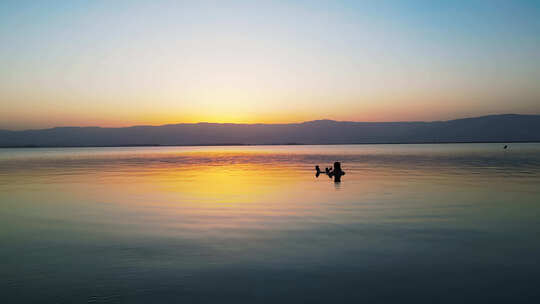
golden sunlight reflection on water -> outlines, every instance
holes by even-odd
[[[247,284],[270,291],[281,290],[294,283],[304,293],[312,284],[335,287],[319,289],[319,294],[329,301],[337,290],[360,279],[374,291],[395,278],[386,270],[401,268],[412,288],[434,283],[433,290],[445,290],[446,285],[465,280],[450,276],[440,286],[425,278],[436,272],[452,273],[457,265],[465,265],[470,269],[519,260],[522,265],[509,274],[519,276],[528,271],[540,274],[540,269],[531,267],[537,253],[540,249],[533,240],[540,231],[538,219],[540,190],[540,144],[514,144],[511,153],[501,152],[499,144],[457,145],[423,145],[248,147],[85,148],[77,149],[0,149],[0,240],[3,244],[0,259],[7,262],[1,272],[11,280],[6,294],[12,299],[24,298],[31,302],[58,294],[66,302],[83,302],[98,295],[109,300],[121,295],[131,302],[152,302],[145,295],[159,295],[164,290],[178,298],[190,299],[179,286],[186,286],[197,299],[211,293],[214,301],[223,298],[233,301],[228,292],[242,293]],[[314,165],[329,166],[336,160],[340,160],[346,174],[338,185],[324,175],[315,178]],[[497,279],[497,273],[467,272],[468,285]],[[257,279],[275,277],[274,284],[263,284]],[[29,293],[19,293],[23,286],[34,286]],[[73,272],[85,274],[75,281]]]

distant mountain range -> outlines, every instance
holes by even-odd
[[[504,114],[444,121],[426,122],[354,122],[323,120],[286,124],[235,124],[207,123],[177,124],[157,126],[140,126],[116,128],[86,127],[59,127],[47,129],[16,131],[0,130],[0,147],[68,147],[113,146],[182,145],[228,145],[275,144],[345,144],[368,143],[436,143],[459,142],[540,142],[540,115],[528,115]]]

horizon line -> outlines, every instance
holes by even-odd
[[[238,122],[240,123],[228,122],[208,122],[204,121],[196,122],[186,122],[170,123],[155,125],[148,124],[146,125],[131,125],[115,127],[99,126],[78,126],[74,125],[46,127],[42,128],[34,128],[14,130],[15,129],[0,129],[0,131],[18,132],[31,131],[65,128],[92,128],[115,129],[127,128],[144,127],[158,127],[180,125],[216,124],[223,125],[289,125],[300,124],[323,121],[343,123],[367,123],[371,124],[384,123],[423,123],[446,122],[465,119],[470,119],[491,117],[500,116],[540,116],[540,113],[536,114],[503,113],[499,114],[489,114],[477,116],[469,116],[444,120],[421,120],[399,121],[362,121],[342,120],[338,120],[323,118],[297,122],[279,123],[246,123]]]

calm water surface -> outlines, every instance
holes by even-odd
[[[65,149],[0,149],[0,292],[4,303],[268,303],[406,302],[533,303],[540,299],[540,144],[512,144],[506,152],[500,144],[445,144],[437,145],[256,146],[238,147],[73,148]],[[347,173],[337,185],[325,175],[315,179],[314,165],[328,166],[338,159]]]

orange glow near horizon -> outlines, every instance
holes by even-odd
[[[450,101],[443,106],[436,107],[426,102],[412,102],[406,107],[402,106],[396,107],[391,106],[392,102],[388,101],[382,101],[378,103],[359,102],[355,104],[328,104],[328,110],[324,108],[301,111],[299,106],[293,106],[282,111],[271,110],[253,111],[231,107],[227,110],[203,111],[185,111],[181,109],[172,109],[168,112],[164,112],[159,109],[128,109],[122,112],[104,107],[100,109],[89,109],[83,113],[68,113],[63,110],[55,110],[37,109],[33,112],[28,114],[19,112],[6,117],[0,125],[0,129],[9,129],[16,130],[71,126],[88,127],[125,127],[141,125],[156,126],[170,124],[207,122],[208,123],[229,123],[248,124],[263,123],[267,124],[298,123],[315,120],[326,119],[342,121],[383,122],[408,121],[425,121],[446,120],[485,115],[510,113],[501,109],[485,110],[479,108],[474,111],[465,111],[455,108]],[[19,122],[24,119],[24,124]]]
[[[540,114],[540,45],[538,38],[539,18],[529,14],[535,10],[522,3],[507,3],[508,9],[486,3],[473,7],[448,2],[445,8],[429,5],[420,9],[394,4],[356,3],[348,7],[327,3],[292,3],[282,2],[213,4],[194,2],[158,2],[151,5],[143,2],[127,3],[72,3],[69,10],[59,4],[50,4],[50,10],[35,10],[30,3],[14,3],[1,8],[0,27],[0,129],[36,129],[60,126],[90,126],[115,127],[205,122],[222,123],[293,123],[323,119],[346,121],[433,121],[505,113]]]

